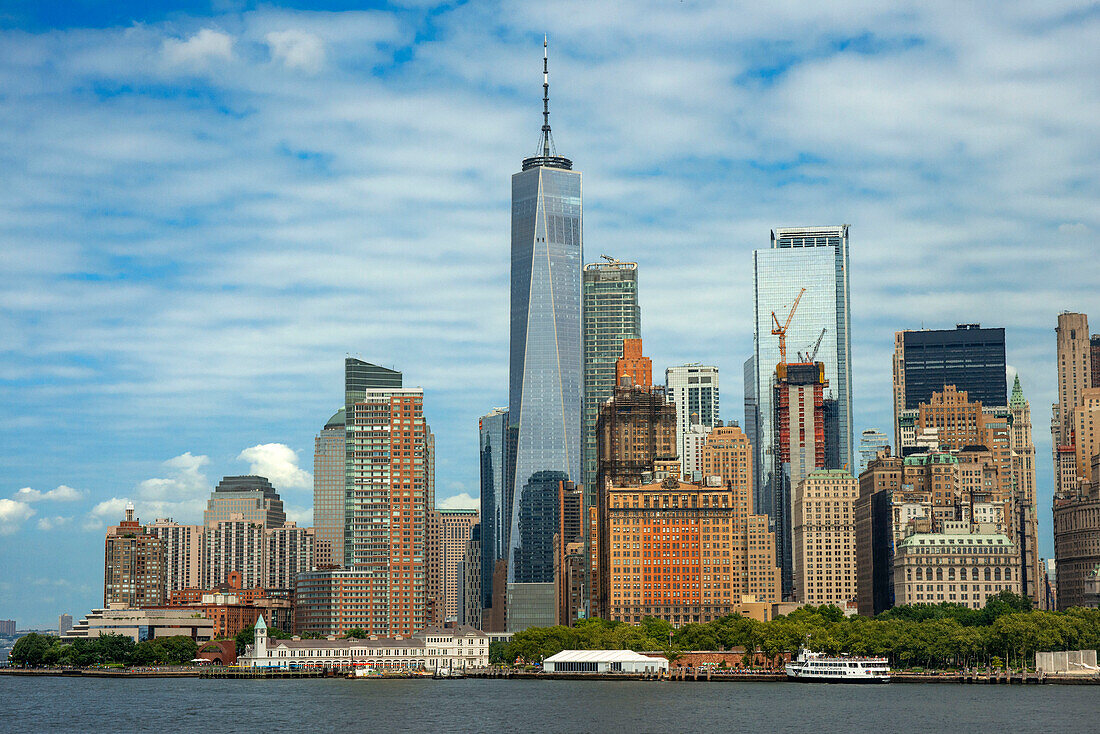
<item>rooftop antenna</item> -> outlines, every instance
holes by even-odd
[[[543,96],[544,108],[543,112],[544,120],[542,128],[542,156],[547,157],[553,155],[554,149],[553,141],[549,119],[548,97],[549,93],[548,70],[548,38],[544,33],[544,98]]]

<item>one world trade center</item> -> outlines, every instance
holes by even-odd
[[[572,161],[556,153],[549,125],[547,60],[544,40],[544,120],[537,153],[522,161],[522,170],[512,176],[509,409],[511,484],[512,501],[507,593],[507,630],[513,631],[556,624],[557,601],[554,574],[554,538],[559,522],[558,486],[563,480],[581,481],[581,411],[583,388],[581,303],[582,244],[581,174],[572,168]]]

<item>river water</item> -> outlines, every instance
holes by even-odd
[[[0,732],[309,732],[557,732],[609,734],[615,732],[793,732],[815,734],[903,732],[930,734],[941,732],[1087,732],[1100,730],[1100,688],[1089,686],[1033,686],[925,684],[853,685],[774,683],[509,680],[322,680],[91,679],[0,676]]]

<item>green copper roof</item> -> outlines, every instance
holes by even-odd
[[[1017,373],[1010,397],[1009,402],[1010,407],[1016,407],[1024,405],[1026,402],[1021,385],[1019,376]]]

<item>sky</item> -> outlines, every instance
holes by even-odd
[[[639,263],[643,339],[656,370],[690,361],[720,366],[722,418],[743,419],[741,366],[752,350],[752,250],[767,247],[771,227],[850,224],[854,428],[891,430],[891,348],[895,330],[972,323],[1005,327],[1010,374],[1019,374],[1033,412],[1042,551],[1052,554],[1049,414],[1055,397],[1054,326],[1061,310],[1100,314],[1100,159],[1100,5],[1076,2],[677,2],[411,2],[405,3],[77,2],[0,4],[0,615],[27,627],[53,627],[60,612],[80,616],[101,603],[103,531],[132,500],[142,520],[200,521],[207,494],[222,476],[253,472],[271,478],[296,521],[311,523],[313,438],[341,402],[343,357],[351,355],[403,371],[406,384],[425,388],[425,411],[437,439],[437,494],[443,506],[475,506],[478,492],[477,418],[506,402],[510,179],[540,139],[542,34],[550,36],[551,121],[558,149],[583,172],[585,260],[609,255]]]

